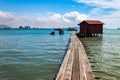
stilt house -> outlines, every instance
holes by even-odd
[[[100,21],[96,20],[85,20],[78,24],[80,27],[80,33],[78,33],[82,36],[95,36],[97,34],[103,34],[103,27],[104,23]]]

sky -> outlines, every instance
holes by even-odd
[[[8,25],[12,27],[26,26],[27,25],[33,27],[46,28],[50,28],[69,27],[73,27],[78,25],[81,21],[86,20],[99,20],[105,23],[104,27],[107,28],[116,28],[120,27],[120,6],[120,1],[118,0],[0,0],[0,24],[3,24]]]

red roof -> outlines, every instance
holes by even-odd
[[[79,25],[84,22],[88,23],[89,24],[104,24],[104,23],[98,20],[85,20],[83,21],[79,24],[77,25]]]

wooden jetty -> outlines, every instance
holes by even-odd
[[[91,69],[91,68],[88,58],[86,54],[86,52],[81,42],[78,38],[75,33],[71,35],[70,39],[70,43],[67,51],[63,61],[57,75],[56,76],[55,80],[95,80],[95,77]]]

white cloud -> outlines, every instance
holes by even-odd
[[[120,14],[119,16],[120,12],[119,10],[117,11],[116,11],[110,14],[105,15],[103,14],[100,16],[96,16],[92,15],[88,18],[91,19],[95,20],[93,19],[97,20],[95,19],[103,21],[105,23],[104,27],[109,28],[116,28],[120,27],[120,21],[119,23],[120,19]]]
[[[88,16],[84,14],[80,14],[79,12],[75,11],[74,12],[66,13],[63,15],[64,18],[69,20],[72,21],[78,22],[82,20],[87,19]]]
[[[90,12],[89,14],[92,15],[99,15],[103,13],[105,11],[103,9],[99,8],[93,8]]]
[[[0,24],[8,24],[12,26],[19,24],[20,23],[16,23],[19,22],[20,18],[16,16],[15,16],[8,12],[4,12],[0,11]]]
[[[1,17],[6,18],[13,17],[10,13],[6,12],[4,12],[0,11],[0,17],[3,18]]]
[[[17,27],[21,25],[23,26],[28,25],[34,27],[40,27],[45,28],[50,27],[54,28],[52,27],[66,27],[75,26],[80,22],[83,20],[88,19],[95,19],[103,21],[105,23],[104,27],[112,28],[116,28],[119,27],[120,23],[119,24],[120,18],[120,11],[117,11],[113,13],[105,15],[104,14],[99,16],[100,15],[95,16],[93,15],[97,13],[101,13],[100,12],[101,9],[95,8],[94,10],[93,8],[94,13],[91,10],[91,14],[90,12],[89,16],[86,14],[82,14],[76,11],[71,12],[67,13],[66,13],[62,15],[58,13],[51,13],[53,12],[49,13],[51,12],[45,14],[44,16],[44,14],[38,15],[34,17],[29,15],[30,16],[18,16],[11,14],[13,13],[5,12],[1,12],[0,10],[0,24],[5,24],[13,27]]]
[[[81,20],[87,19],[88,16],[84,14],[80,14],[79,12],[75,11],[67,13],[66,13],[62,15],[58,13],[48,13],[48,15],[44,15],[44,17],[40,16],[39,15],[35,17],[31,17],[23,16],[22,17],[14,15],[10,13],[4,12],[0,12],[0,24],[6,24],[11,26],[15,26],[17,27],[21,25],[23,26],[28,25],[35,27],[65,27],[74,26],[78,24]]]
[[[84,3],[89,5],[94,6],[105,8],[109,8],[120,9],[120,1],[118,0],[74,0],[79,3]]]
[[[84,3],[90,6],[95,6],[94,9],[93,7],[89,13],[89,19],[95,19],[103,21],[105,23],[104,27],[112,28],[116,28],[119,27],[120,23],[119,20],[120,22],[120,14],[119,16],[120,12],[120,1],[118,0],[73,0],[76,1],[78,3]]]

